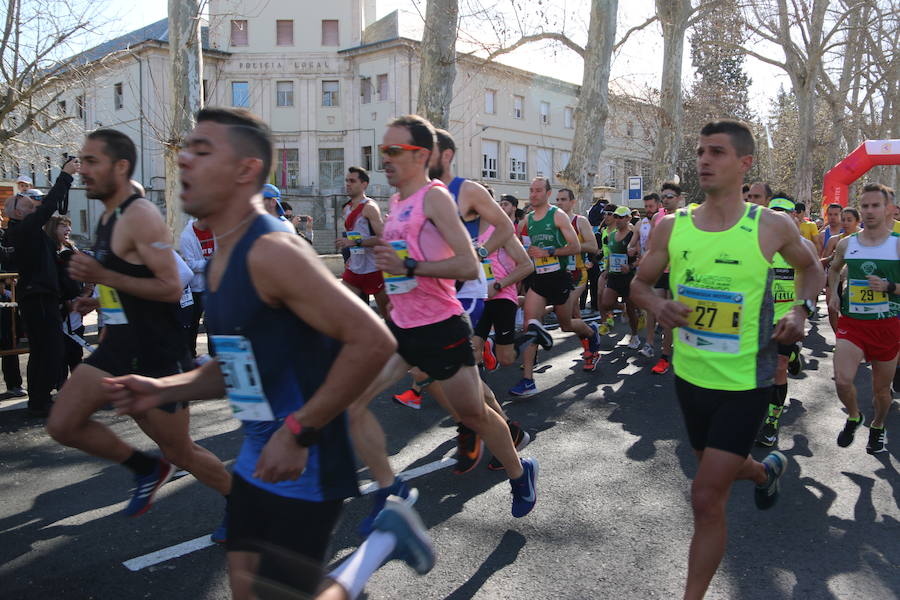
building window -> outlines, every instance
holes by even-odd
[[[545,148],[537,148],[535,156],[536,164],[536,169],[535,176],[542,176],[551,179],[553,175],[552,160],[552,150]]]
[[[524,96],[514,96],[513,110],[513,114],[514,118],[519,119],[524,119]]]
[[[370,77],[362,77],[360,80],[360,89],[361,103],[366,104],[371,103],[372,99],[372,83]]]
[[[276,45],[281,46],[294,46],[294,20],[276,20]]]
[[[635,160],[626,159],[624,162],[624,171],[625,183],[627,183],[627,178],[638,175]]]
[[[76,115],[79,119],[84,119],[85,115],[85,100],[83,94],[75,97]]]
[[[634,137],[634,126],[633,122],[630,121],[626,123],[626,136],[630,138]]]
[[[339,46],[339,20],[322,20],[322,46]]]
[[[615,162],[608,163],[607,172],[607,176],[605,184],[608,187],[617,188],[617,171]]]
[[[482,178],[498,179],[498,173],[499,141],[482,140]]]
[[[362,168],[368,171],[372,170],[373,166],[372,161],[372,146],[363,146],[361,149],[361,162]]]
[[[57,104],[57,109],[58,115],[63,116],[67,115],[67,110],[66,101],[62,100],[64,101],[59,101]]]
[[[114,108],[117,110],[122,109],[124,104],[123,93],[123,83],[115,83],[114,86]]]
[[[542,124],[550,124],[550,103],[543,101],[540,104],[540,116]]]
[[[647,188],[651,179],[651,165],[648,163],[642,163],[641,168],[641,175],[644,181],[644,187]]]
[[[206,79],[202,79],[202,95],[203,105],[207,105],[209,101],[210,90],[209,87],[209,81]]]
[[[342,189],[344,185],[344,150],[341,148],[331,148],[329,149],[319,149],[319,186],[320,190],[331,189]]]
[[[339,81],[322,81],[322,106],[329,107],[334,107],[339,106]]]
[[[574,129],[574,112],[572,107],[565,107],[564,112],[564,127],[568,129]]]
[[[509,144],[509,180],[527,181],[527,147],[523,145]]]
[[[249,82],[243,81],[236,81],[231,83],[232,89],[232,106],[239,107],[249,108],[250,103],[249,94]]]
[[[52,165],[50,156],[44,156],[44,165],[47,184],[48,186],[51,185],[52,179]]]
[[[231,20],[231,35],[230,46],[248,46],[248,24],[247,20]]]
[[[487,114],[496,114],[496,91],[488,89],[485,92],[485,105],[484,112]]]
[[[295,148],[285,148],[277,150],[277,164],[274,169],[278,175],[279,186],[290,188],[295,188],[299,187],[299,150]]]
[[[276,105],[279,107],[290,107],[294,105],[294,81],[276,81]]]
[[[379,102],[383,102],[388,100],[388,74],[379,74],[377,77],[377,96]]]

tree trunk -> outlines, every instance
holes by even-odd
[[[171,96],[169,135],[165,142],[165,193],[166,221],[177,246],[185,221],[181,208],[179,172],[177,163],[178,153],[185,137],[195,125],[195,115],[202,105],[202,54],[199,17],[200,11],[199,0],[168,0],[169,28],[169,53],[171,64],[170,78]]]
[[[456,61],[455,44],[457,38],[458,18],[458,0],[427,0],[424,34],[421,46],[421,62],[417,106],[417,113],[430,121],[437,127],[446,129],[449,124],[449,115],[456,70]]]
[[[683,137],[682,71],[684,39],[689,20],[694,10],[690,0],[656,0],[656,7],[663,34],[663,61],[660,91],[659,126],[653,157],[653,182],[648,182],[644,185],[655,188],[665,180],[670,179],[676,175],[676,166],[678,150],[678,141]]]
[[[608,91],[612,52],[617,24],[617,0],[592,0],[588,39],[585,49],[583,78],[575,114],[575,128],[572,152],[569,163],[558,177],[576,192],[582,212],[592,204],[593,188],[605,142],[605,127],[609,112]]]

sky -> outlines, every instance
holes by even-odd
[[[662,58],[662,41],[659,26],[655,24],[631,36],[614,59],[611,78],[620,85],[638,88],[659,86]],[[514,66],[580,84],[582,75],[581,60],[569,50],[553,51],[537,45],[530,48],[526,46],[504,57],[502,61]],[[778,69],[749,57],[745,63],[745,68],[752,81],[749,103],[761,118],[768,115],[771,102],[780,86],[791,87],[788,78]],[[110,38],[160,20],[167,15],[167,0],[145,0],[137,3],[112,3],[124,7],[116,22],[116,31],[110,31]],[[618,30],[620,36],[630,28],[642,22],[654,12],[654,0],[628,0],[620,3]],[[589,0],[544,0],[557,9],[563,8],[582,14],[581,21],[570,19],[566,34],[583,44],[589,16]],[[424,0],[377,0],[377,18],[381,17],[397,9],[404,9],[417,14],[417,4],[424,15]],[[683,80],[686,88],[692,79],[692,69],[689,56],[689,46],[686,40],[683,67]],[[772,48],[773,58],[783,58],[778,48]],[[466,12],[467,0],[460,0],[461,12]]]

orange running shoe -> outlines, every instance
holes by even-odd
[[[588,338],[581,338],[580,340],[583,347],[582,358],[587,359],[592,353],[590,350],[590,344]]]
[[[394,395],[392,397],[394,401],[400,404],[417,410],[421,408],[422,395],[413,388],[411,388],[400,394]]]
[[[484,340],[483,354],[482,354],[485,370],[489,372],[495,371],[498,367],[498,361],[494,352],[494,343],[492,339],[489,338]]]
[[[664,374],[668,372],[670,368],[670,361],[666,357],[662,357],[652,369],[652,373],[657,374]]]
[[[599,363],[600,353],[598,352],[592,352],[584,359],[583,368],[584,372],[590,372],[595,371]]]

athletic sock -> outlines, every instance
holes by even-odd
[[[860,421],[862,417],[861,412],[860,415],[856,418],[847,418],[847,421],[855,422],[859,422]]]
[[[664,360],[668,361],[669,360],[669,356],[666,354],[661,354],[661,359]]]
[[[140,476],[150,475],[156,468],[160,460],[144,453],[138,450],[134,450],[130,457],[121,463],[124,466]]]
[[[337,568],[327,576],[343,587],[351,600],[355,599],[363,590],[370,577],[383,565],[393,552],[396,546],[396,536],[390,532],[375,530],[354,553]]]
[[[785,384],[775,384],[775,389],[776,395],[775,400],[779,407],[783,406],[787,398],[788,384],[784,383]]]

